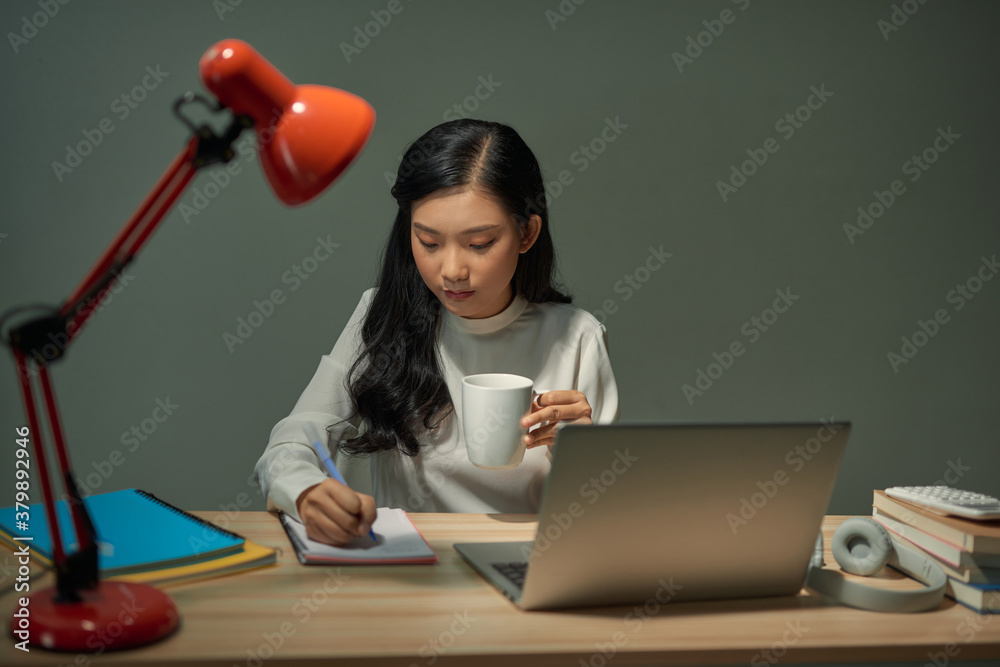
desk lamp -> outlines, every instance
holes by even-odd
[[[56,585],[31,594],[29,601],[28,643],[62,651],[89,651],[127,648],[150,643],[171,634],[179,624],[178,610],[169,596],[148,584],[102,581],[99,576],[96,532],[72,473],[47,365],[62,356],[124,267],[130,263],[200,168],[234,158],[233,142],[245,129],[256,128],[260,161],[267,181],[279,200],[289,206],[306,203],[327,188],[361,152],[372,131],[376,114],[366,101],[348,92],[323,86],[295,85],[247,43],[233,39],[219,42],[206,51],[200,61],[201,82],[217,97],[217,103],[189,92],[174,103],[174,114],[193,131],[193,136],[66,302],[11,328],[9,336],[0,336],[13,350],[51,537]],[[32,386],[32,378],[38,377],[46,409],[60,475],[65,491],[79,548],[68,555],[60,535],[55,499]],[[202,104],[215,114],[228,108],[233,116],[225,131],[217,135],[208,125],[195,126],[181,111],[190,104]],[[12,635],[24,627],[16,609],[10,625]],[[32,305],[10,310],[0,321],[24,311],[40,309]],[[129,608],[142,611],[125,615]]]

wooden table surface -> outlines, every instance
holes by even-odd
[[[343,664],[423,666],[470,665],[579,665],[774,664],[907,660],[933,663],[935,654],[948,661],[1000,657],[1000,620],[976,614],[948,599],[936,611],[920,614],[879,614],[836,606],[804,591],[796,596],[750,600],[670,603],[555,611],[522,612],[474,572],[452,548],[453,542],[531,540],[536,527],[535,515],[410,514],[411,519],[440,557],[438,565],[307,567],[299,564],[275,516],[264,512],[244,512],[227,526],[252,540],[281,549],[277,565],[222,578],[167,587],[182,615],[180,631],[156,645],[98,656],[55,653],[36,648],[27,653],[16,649],[10,635],[0,642],[0,665],[59,665],[126,664],[265,667]],[[889,571],[873,579],[884,587],[912,587],[917,583]],[[9,591],[0,598],[0,612],[9,620],[16,596]],[[842,517],[830,517],[823,524],[827,545]],[[36,573],[31,590],[51,584],[52,574]],[[199,512],[204,519],[219,520],[219,512]],[[827,567],[836,567],[827,547]]]

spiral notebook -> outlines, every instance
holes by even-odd
[[[243,549],[244,539],[236,534],[218,527],[170,504],[147,492],[135,489],[126,489],[87,497],[83,499],[93,523],[97,537],[99,571],[106,577],[191,564],[239,552]],[[15,547],[27,546],[31,554],[50,565],[53,557],[50,532],[44,505],[40,503],[25,506],[0,508],[0,539]],[[67,552],[76,551],[78,545],[68,504],[65,500],[57,503],[57,515],[62,544]]]
[[[302,564],[429,564],[438,563],[436,555],[401,508],[377,508],[377,517],[372,527],[378,541],[373,541],[369,536],[359,537],[348,545],[337,547],[316,541],[308,537],[305,526],[299,521],[283,512],[279,513],[280,520]]]

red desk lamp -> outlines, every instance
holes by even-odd
[[[195,133],[88,274],[65,303],[12,328],[4,342],[11,347],[17,368],[52,541],[56,585],[30,595],[30,622],[23,623],[16,610],[9,627],[14,637],[49,649],[84,652],[126,648],[150,643],[171,634],[179,625],[179,615],[171,597],[150,585],[99,580],[96,533],[72,474],[47,365],[62,355],[124,267],[131,261],[201,167],[234,158],[233,142],[246,128],[257,128],[260,160],[266,178],[278,198],[290,207],[309,201],[331,184],[363,149],[374,127],[375,111],[363,99],[339,89],[311,85],[295,85],[249,45],[239,40],[225,40],[211,47],[200,59],[201,81],[218,98],[218,105],[190,92],[175,102],[173,111]],[[68,555],[63,547],[56,514],[56,504],[30,378],[39,379],[79,549]],[[198,127],[180,113],[183,106],[198,102],[217,112],[229,108],[234,116],[224,134],[216,135],[206,124]],[[32,308],[10,310],[0,321]]]

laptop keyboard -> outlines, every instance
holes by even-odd
[[[527,562],[511,562],[509,563],[492,563],[491,566],[503,575],[516,586],[519,590],[523,588],[524,582],[526,576]]]

